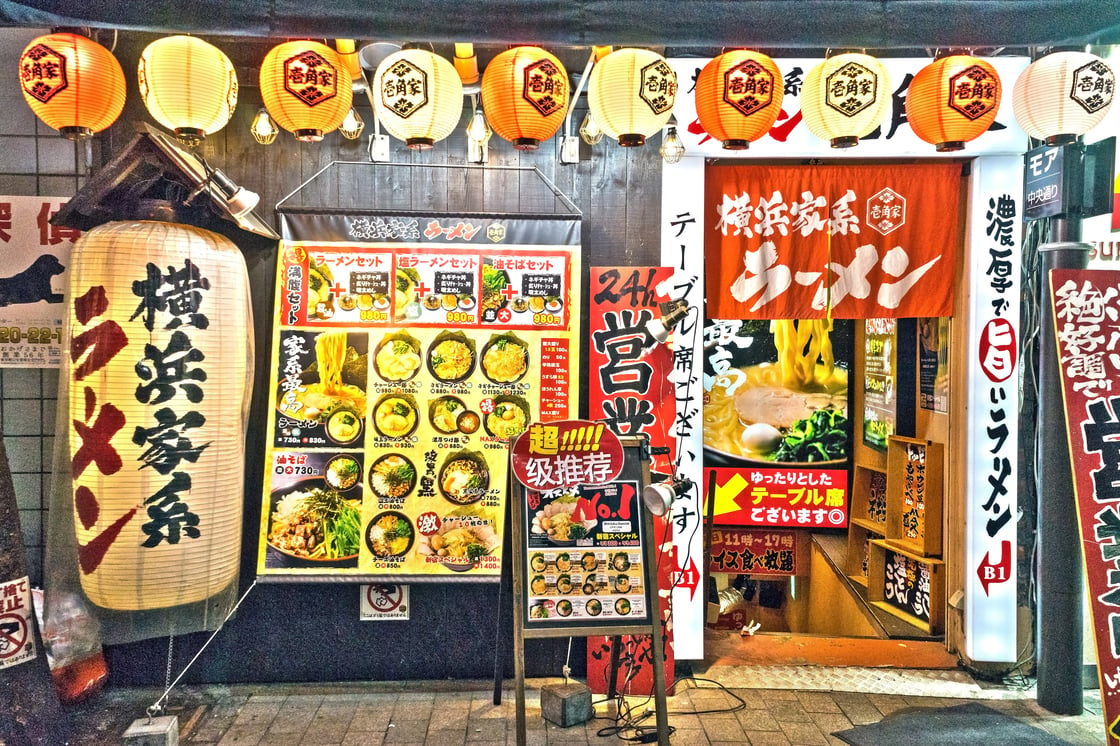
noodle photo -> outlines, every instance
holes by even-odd
[[[324,332],[316,336],[314,344],[315,354],[315,364],[301,373],[300,378],[303,384],[283,393],[279,402],[279,408],[282,413],[295,419],[325,423],[331,414],[339,410],[347,410],[359,416],[366,411],[367,400],[365,390],[365,358],[350,344],[347,332]],[[357,435],[352,431],[346,434],[352,439]]]

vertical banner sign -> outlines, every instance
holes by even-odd
[[[969,378],[967,446],[962,452],[968,454],[966,490],[965,653],[973,661],[1014,662],[1018,655],[1016,635],[1007,633],[1016,626],[1017,574],[1016,549],[1018,384],[1022,199],[1018,185],[1023,177],[1021,156],[980,157],[974,161],[970,186],[967,238],[970,263],[968,274],[969,307],[967,336],[969,367],[975,373]]]
[[[675,417],[675,399],[670,377],[674,361],[670,348],[657,342],[646,330],[646,324],[660,316],[659,304],[669,300],[658,288],[673,275],[672,267],[591,267],[590,275],[589,413],[591,419],[603,422],[618,435],[647,434],[651,449],[664,452],[651,454],[651,472],[671,476],[677,447],[670,433]],[[670,562],[659,563],[657,582],[666,595],[658,595],[662,614],[667,685],[671,685],[673,665],[672,623],[668,596],[673,574]],[[588,640],[588,683],[593,687],[603,681],[604,687],[594,693],[605,694],[610,653],[609,637],[595,637]],[[640,661],[652,655],[649,635],[621,640],[625,656]],[[643,665],[628,686],[633,694],[653,693],[652,666]],[[654,539],[659,551],[672,552],[669,520],[654,517]]]
[[[863,383],[864,393],[864,411],[862,415],[862,438],[864,445],[886,452],[888,439],[895,431],[896,409],[896,382],[897,322],[893,318],[865,320],[864,368],[866,375]]]
[[[0,196],[0,367],[57,367],[61,361],[62,343],[63,305],[71,247],[81,234],[75,229],[50,225],[49,220],[65,203],[65,198],[47,197]]]
[[[12,666],[34,659],[37,655],[34,644],[31,591],[29,579],[25,576],[12,581],[0,582],[0,669]]]
[[[1120,438],[1120,319],[1120,270],[1067,270],[1055,269],[1049,274],[1071,459],[1096,652],[1106,730],[1110,746],[1120,745],[1120,565]]]
[[[693,487],[675,500],[671,508],[674,554],[670,556],[674,574],[671,597],[675,657],[684,660],[702,659],[706,602],[706,590],[700,587],[703,561],[703,501],[699,486],[703,484],[702,463],[703,442],[702,397],[703,324],[701,314],[690,314],[678,327],[674,335],[672,383],[675,391],[676,415],[671,432],[677,442],[677,474],[692,481]],[[667,294],[676,299],[683,299],[691,308],[704,309],[704,255],[703,226],[704,163],[702,159],[687,158],[662,169],[661,250],[662,264],[674,268],[674,275],[667,283]]]
[[[271,364],[271,402],[258,575],[275,579],[372,576],[375,580],[494,579],[499,577],[510,442],[532,423],[566,419],[574,415],[579,392],[570,372],[579,370],[580,269],[578,219],[285,214],[276,281],[276,317]]]

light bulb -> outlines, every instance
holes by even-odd
[[[273,121],[269,115],[265,107],[261,107],[253,120],[251,127],[251,133],[256,142],[263,145],[269,145],[275,140],[279,132],[279,128]]]
[[[598,143],[602,140],[604,134],[595,120],[589,111],[586,115],[579,129],[580,135],[584,141],[589,145],[594,145]]]
[[[492,134],[492,130],[485,118],[484,114],[481,108],[476,109],[467,128],[468,138],[474,143],[480,146],[488,144]]]
[[[359,138],[363,130],[365,125],[364,121],[357,112],[352,106],[339,127],[340,133],[347,139],[354,140]]]
[[[675,126],[668,126],[659,150],[664,162],[668,164],[674,164],[680,162],[686,151],[684,146],[677,133]]]

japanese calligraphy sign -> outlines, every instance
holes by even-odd
[[[16,665],[34,659],[37,654],[34,642],[31,589],[28,577],[24,577],[0,583],[0,669]]]
[[[789,530],[774,530],[718,527],[712,530],[710,550],[709,571],[715,573],[745,574],[778,577],[797,575],[797,547],[796,532]]]
[[[583,483],[599,484],[610,482],[621,472],[625,460],[622,445],[617,435],[600,422],[569,420],[551,423],[533,423],[513,442],[512,457],[514,475],[520,483],[533,490],[548,490],[569,487]]]
[[[896,320],[888,319],[865,319],[865,343],[863,352],[865,377],[863,382],[864,396],[864,410],[862,418],[862,439],[864,444],[882,451],[886,450],[888,438],[895,431],[897,374],[896,361],[898,341]]]
[[[895,166],[712,166],[706,170],[707,235],[704,242],[708,316],[727,319],[860,318],[939,316],[951,315],[956,258],[960,168],[955,163]]]
[[[1120,556],[1120,270],[1051,270],[1050,285],[1070,447],[1070,455],[1077,505],[1105,722],[1109,744],[1120,744],[1120,574],[1117,561]]]
[[[204,601],[236,581],[240,558],[245,422],[252,378],[252,328],[247,271],[240,252],[229,239],[199,228],[151,221],[107,223],[84,234],[74,247],[68,296],[68,358],[63,369],[68,392],[59,405],[68,407],[69,466],[72,477],[72,514],[81,586],[94,605],[120,611],[159,609]]]
[[[1022,182],[1022,158],[1014,155],[978,159],[973,162],[969,199],[968,253],[970,257],[967,339],[969,371],[967,445],[965,540],[966,582],[964,625],[966,654],[973,660],[1011,662],[1018,658],[1015,636],[1006,633],[1015,626],[1017,564],[1015,559],[1017,492],[1019,317],[1022,195],[1017,188],[1010,192],[1008,187]]]
[[[715,482],[713,517],[715,524],[722,526],[749,526],[805,528],[845,528],[848,522],[848,506],[847,471],[843,469],[799,469],[707,467],[705,471],[705,483]]]
[[[284,233],[277,270],[269,435],[258,564],[259,576],[314,579],[322,576],[405,577],[418,581],[452,577],[497,579],[499,573],[511,443],[533,423],[563,420],[573,415],[578,393],[569,373],[578,367],[579,350],[570,327],[579,317],[578,220],[499,220],[434,216],[281,214]],[[502,245],[512,234],[518,248]]]
[[[0,367],[57,367],[61,361],[62,347],[61,336],[64,312],[63,302],[71,247],[80,235],[78,230],[51,225],[48,220],[66,203],[63,198],[0,196],[0,338]]]

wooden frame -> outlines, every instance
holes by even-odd
[[[870,540],[869,545],[868,574],[868,600],[875,606],[930,634],[940,634],[944,624],[945,586],[943,561],[905,551],[886,540]],[[928,576],[928,596],[924,603],[926,614],[917,613],[908,601],[913,598],[915,590],[920,584],[917,574],[925,572]],[[903,604],[898,603],[898,597],[887,588],[889,578],[900,571],[904,573],[901,580],[906,597]],[[915,571],[916,577],[911,581],[910,570]]]
[[[903,551],[922,556],[940,556],[942,549],[942,521],[944,466],[944,448],[940,443],[897,436],[890,436],[887,457],[887,517],[885,531],[886,540]]]

